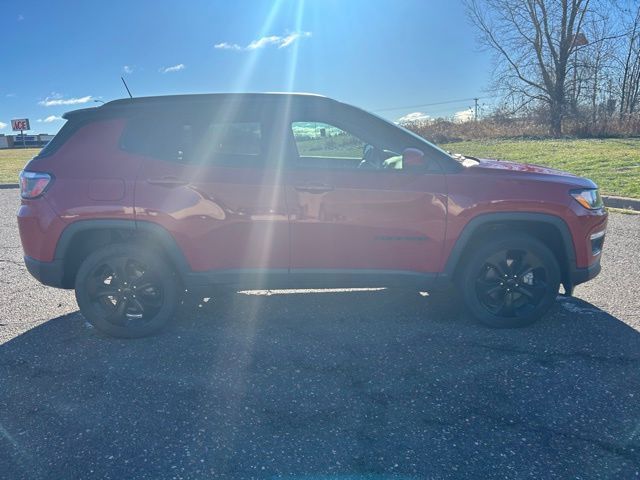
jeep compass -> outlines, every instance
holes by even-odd
[[[123,99],[66,114],[63,130],[20,172],[22,202],[17,215],[26,266],[32,275],[46,285],[74,290],[81,313],[98,329],[113,336],[136,337],[155,333],[173,318],[185,289],[214,285],[220,288],[400,287],[427,290],[453,284],[472,316],[492,327],[517,327],[531,324],[553,305],[562,283],[565,293],[598,274],[607,218],[596,184],[587,179],[544,167],[452,155],[403,128],[350,105],[312,94],[205,94]]]

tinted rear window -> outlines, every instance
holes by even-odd
[[[169,115],[161,114],[142,114],[132,117],[128,122],[120,142],[121,148],[130,152],[166,161],[185,163],[211,163],[242,166],[262,161],[263,139],[261,122],[250,118],[237,115],[233,117],[219,115]]]

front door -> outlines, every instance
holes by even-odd
[[[361,124],[359,135],[354,134],[345,123],[330,113],[318,114],[300,112],[291,117],[290,132],[295,146],[287,157],[287,201],[290,210],[291,228],[291,272],[364,273],[437,272],[445,234],[446,202],[446,186],[444,176],[436,167],[420,172],[411,172],[402,169],[402,151],[413,144],[402,145],[402,136],[395,133],[387,138],[379,132],[366,139],[367,131]]]

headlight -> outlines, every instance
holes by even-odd
[[[582,189],[578,190],[573,190],[569,192],[577,202],[581,204],[584,208],[592,210],[594,209],[598,209],[603,207],[603,202],[598,190],[599,189]]]

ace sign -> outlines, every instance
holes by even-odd
[[[29,120],[27,119],[13,119],[11,120],[12,130],[15,131],[26,131],[30,130]]]

